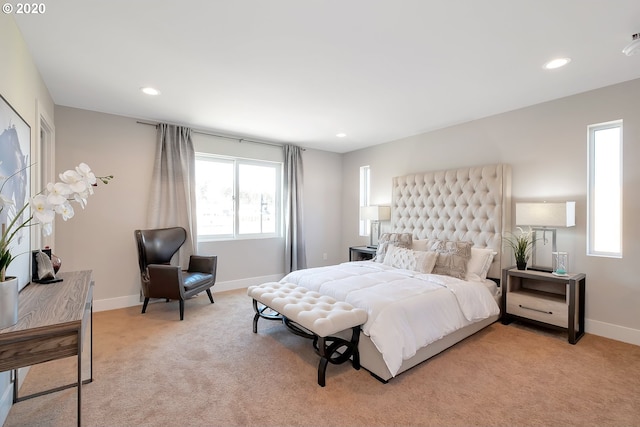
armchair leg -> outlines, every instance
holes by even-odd
[[[182,321],[184,317],[184,300],[182,299],[179,300],[180,319]]]
[[[206,292],[208,296],[211,303],[215,303],[214,302],[211,291],[210,289],[207,289]]]
[[[149,300],[150,299],[145,297],[143,304],[142,310],[142,314],[143,314],[147,311],[146,310]]]

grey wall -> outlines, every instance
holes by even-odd
[[[391,202],[391,177],[409,173],[503,162],[513,165],[513,201],[576,201],[576,227],[558,230],[558,248],[569,252],[570,270],[587,274],[586,306],[587,332],[640,344],[640,286],[635,267],[640,257],[640,225],[637,220],[640,204],[640,194],[637,190],[640,180],[640,171],[636,164],[640,156],[640,79],[487,118],[345,154],[343,160],[343,174],[345,185],[343,193],[343,246],[367,242],[358,235],[358,175],[360,165],[370,165],[372,177],[372,200],[377,203]],[[587,133],[587,125],[623,119],[624,180],[623,197],[623,259],[586,257]]]
[[[92,269],[96,283],[95,296],[97,309],[110,309],[139,303],[139,276],[133,230],[146,227],[146,211],[155,151],[156,130],[153,126],[139,124],[132,118],[57,106],[56,113],[57,146],[56,157],[56,169],[64,170],[82,162],[89,164],[97,175],[114,174],[115,178],[109,185],[97,187],[85,210],[76,210],[76,216],[68,222],[57,221],[54,252],[63,259],[63,270]],[[347,255],[340,242],[341,224],[340,209],[341,155],[314,150],[306,150],[303,155],[305,166],[305,217],[308,240],[308,264],[313,267],[345,260]],[[214,291],[243,287],[269,280],[278,280],[284,275],[283,238],[273,239],[223,241],[201,243],[198,251],[203,254],[215,254],[219,256],[217,285]],[[282,160],[282,148],[226,140],[200,134],[193,134],[195,150],[265,160]]]
[[[53,250],[62,260],[62,269],[69,271],[89,269],[93,271],[95,283],[94,297],[97,309],[120,307],[138,303],[139,285],[139,275],[134,234],[134,229],[146,227],[146,210],[155,153],[155,127],[136,124],[134,119],[64,107],[56,106],[56,170],[63,171],[85,161],[97,175],[115,175],[114,179],[107,185],[98,185],[84,210],[76,208],[75,216],[67,222],[56,220],[56,232]]]

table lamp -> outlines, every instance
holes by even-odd
[[[543,246],[548,243],[547,233],[551,233],[551,254],[558,253],[556,245],[556,229],[560,227],[570,227],[575,226],[575,201],[568,201],[566,202],[536,202],[516,203],[516,225],[521,226],[530,226],[534,233],[534,239],[532,251],[532,265],[530,269],[553,272],[556,268],[560,257],[556,256],[548,261],[551,261],[552,266],[538,266],[536,258],[536,242],[541,239]],[[566,267],[567,253],[563,251],[564,257],[564,274],[566,274]],[[542,239],[537,238],[537,233],[542,233]]]
[[[380,236],[380,221],[390,220],[391,214],[391,210],[390,206],[382,206],[375,205],[371,206],[363,206],[360,210],[360,220],[370,220],[370,241],[369,248],[377,248],[378,241]]]

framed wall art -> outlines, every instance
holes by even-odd
[[[29,203],[30,196],[30,170],[31,130],[28,124],[8,102],[1,94],[0,97],[0,193],[4,198],[13,201],[0,212],[0,224],[10,224],[22,207]],[[24,227],[17,232],[11,246],[11,253],[14,258],[7,270],[7,274],[18,278],[20,290],[30,281],[30,252],[31,231],[30,227]],[[17,221],[21,223],[28,219],[31,213],[28,207],[22,214],[22,218]]]

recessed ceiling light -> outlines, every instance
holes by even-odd
[[[346,133],[339,133],[335,135],[337,136],[335,137],[342,138],[346,137]]]
[[[155,96],[160,94],[160,91],[154,88],[150,87],[144,87],[140,89],[144,94]]]
[[[550,61],[545,64],[544,63],[544,68],[550,70],[550,69],[554,69],[562,67],[568,64],[571,60],[570,58],[558,58]]]

